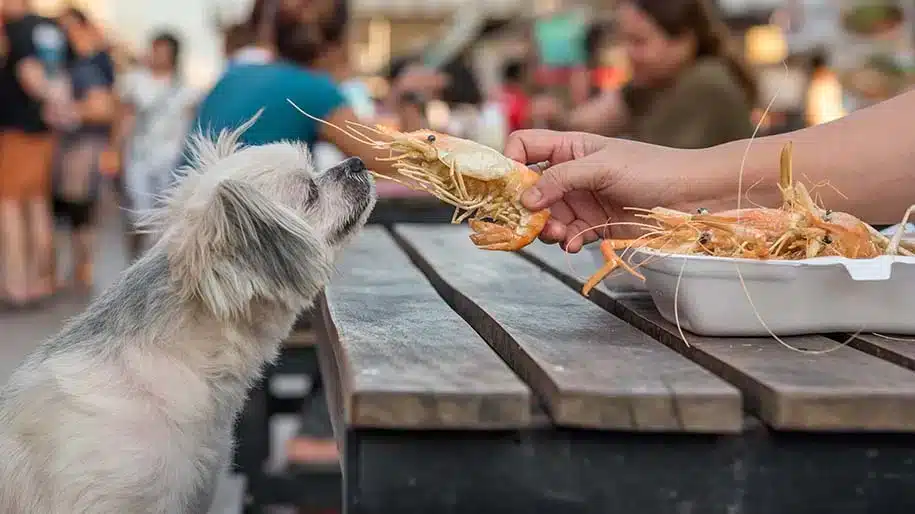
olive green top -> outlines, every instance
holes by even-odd
[[[718,58],[701,58],[691,67],[683,71],[674,83],[664,88],[624,88],[623,98],[629,111],[630,119],[627,136],[638,141],[679,148],[704,148],[731,141],[751,137],[754,128],[751,118],[751,105],[737,78],[724,61]]]

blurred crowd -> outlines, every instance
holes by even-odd
[[[265,113],[243,137],[247,144],[296,139],[309,145],[320,169],[353,155],[372,161],[374,153],[330,125],[383,123],[403,131],[429,127],[498,147],[509,132],[530,127],[584,131],[677,147],[700,148],[750,136],[768,99],[716,10],[706,0],[625,0],[615,8],[613,25],[593,21],[582,38],[584,62],[545,76],[537,51],[505,61],[497,90],[484,91],[464,48],[445,62],[430,66],[423,52],[394,58],[385,73],[387,88],[380,94],[355,73],[347,42],[352,18],[344,0],[255,0],[247,17],[224,29],[226,66],[210,89],[196,92],[181,76],[182,37],[166,31],[152,36],[143,54],[130,59],[111,44],[109,36],[82,11],[70,7],[53,19],[36,15],[29,0],[3,0],[0,35],[0,300],[13,307],[33,305],[61,290],[92,288],[99,200],[106,191],[114,191],[124,214],[124,239],[129,258],[135,258],[151,243],[137,230],[139,218],[177,176],[188,131],[197,125],[214,131],[237,127],[263,108]],[[389,182],[379,183],[380,203],[372,222],[392,221],[386,206],[409,204],[413,210],[399,215],[448,221],[451,211],[432,199]],[[602,57],[609,46],[625,55],[626,69],[609,82]],[[65,273],[56,263],[57,247],[68,246],[73,263]],[[829,77],[821,59],[809,66],[811,83]],[[305,117],[286,103],[287,97],[312,117]],[[795,112],[794,119],[805,124],[803,112]]]
[[[101,29],[82,11],[68,7],[55,20],[35,14],[28,0],[3,1],[0,63],[0,222],[0,298],[10,307],[25,307],[44,301],[62,289],[90,290],[94,279],[95,231],[100,197],[105,185],[113,185],[126,212],[143,211],[161,190],[178,159],[196,100],[190,89],[184,87],[177,71],[182,48],[178,37],[166,32],[153,36],[145,56],[133,62],[122,62]],[[65,274],[57,268],[57,245],[69,245],[73,264]],[[140,253],[143,245],[135,231],[127,229],[124,236],[132,258]]]

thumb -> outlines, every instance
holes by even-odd
[[[562,199],[564,195],[572,191],[579,190],[595,191],[601,189],[610,177],[612,171],[605,165],[601,165],[598,158],[600,152],[582,158],[556,165],[547,169],[536,183],[522,194],[521,201],[524,207],[531,210],[539,210],[548,207]]]

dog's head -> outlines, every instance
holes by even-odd
[[[257,120],[256,116],[235,130],[222,132],[216,137],[192,136],[189,148],[190,164],[181,170],[184,177],[165,197],[161,208],[150,214],[147,220],[158,227],[161,237],[159,244],[166,250],[177,294],[190,301],[197,301],[219,318],[229,319],[249,315],[254,302],[278,303],[292,310],[301,309],[313,300],[329,278],[336,253],[365,222],[375,203],[374,184],[362,161],[353,157],[322,172],[315,171],[308,149],[302,144],[284,142],[259,146],[242,146],[238,137]]]

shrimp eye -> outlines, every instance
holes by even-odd
[[[697,213],[701,215],[704,215],[709,213],[708,209],[699,207],[697,210]]]
[[[828,222],[832,214],[832,211],[830,210],[826,210],[823,217],[823,220]]]
[[[429,134],[427,137],[427,141],[431,143],[435,142],[436,138],[437,137],[433,134]]]
[[[710,240],[711,235],[707,232],[702,232],[704,233],[701,233],[699,238],[698,240],[699,244],[707,244]]]
[[[833,243],[831,242],[833,242],[831,237],[827,234],[828,235],[825,235],[823,239],[823,243],[828,245]]]

